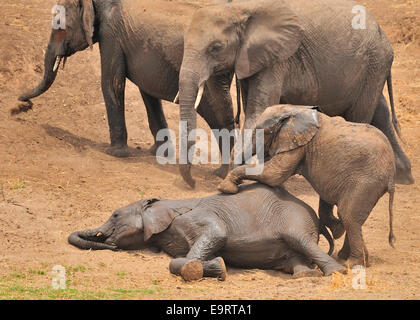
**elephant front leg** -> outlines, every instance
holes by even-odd
[[[101,85],[106,107],[111,141],[111,146],[107,151],[108,154],[117,157],[125,157],[129,156],[127,144],[127,133],[125,121],[124,98],[126,75],[124,57],[121,49],[113,47],[111,44],[101,44],[101,60],[102,76]]]
[[[215,224],[206,229],[203,233],[192,246],[189,252],[185,258],[178,258],[171,261],[169,268],[171,273],[182,276],[185,281],[189,281],[201,279],[203,277],[215,277],[222,281],[226,280],[226,269],[224,261],[222,257],[217,257],[210,260],[223,246],[226,240],[226,231],[224,227],[218,224]]]
[[[304,148],[302,147],[296,149],[274,155],[270,160],[259,165],[263,165],[263,171],[259,174],[250,174],[248,173],[255,169],[255,165],[244,165],[237,167],[231,171],[218,187],[218,190],[224,193],[229,193],[233,194],[238,192],[238,185],[242,183],[243,180],[251,180],[266,184],[272,187],[280,186],[291,176],[295,173],[297,167],[304,154]]]

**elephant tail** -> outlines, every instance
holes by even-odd
[[[388,187],[389,199],[389,236],[388,238],[390,246],[394,248],[394,245],[396,241],[396,238],[393,232],[393,207],[395,188],[394,184],[393,182],[389,188]]]
[[[320,223],[319,226],[319,230],[320,234],[321,234],[325,237],[329,244],[329,248],[328,255],[330,255],[331,256],[334,250],[334,241],[331,235],[324,224]]]
[[[394,103],[393,94],[392,80],[391,69],[387,78],[387,86],[390,103],[391,108],[392,122],[394,129],[401,140],[403,140],[401,134],[401,130],[400,125],[397,119],[395,111],[395,107]]]

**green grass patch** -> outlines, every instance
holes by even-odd
[[[23,179],[19,179],[18,181],[12,182],[8,182],[9,188],[12,190],[24,189],[26,187],[25,183]]]

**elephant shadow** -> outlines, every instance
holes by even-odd
[[[179,175],[179,170],[177,165],[166,165],[158,163],[155,156],[148,149],[143,149],[128,147],[130,156],[125,158],[118,158],[108,155],[106,151],[109,147],[109,143],[102,143],[83,137],[76,135],[67,130],[47,124],[40,125],[48,135],[62,141],[71,146],[78,152],[81,153],[90,148],[111,157],[117,161],[128,163],[147,163],[151,165],[156,166],[161,170],[171,173],[177,176]],[[202,191],[212,191],[216,190],[217,186],[221,179],[215,176],[212,171],[217,168],[215,166],[201,165],[197,165],[192,168],[194,173],[199,180],[196,189]],[[187,189],[191,189],[180,177],[175,179],[174,183],[179,187]]]

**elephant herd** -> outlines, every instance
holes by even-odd
[[[389,192],[389,243],[393,246],[395,239],[392,229],[394,184],[412,184],[411,163],[397,141],[400,131],[394,108],[391,71],[394,56],[392,46],[374,17],[366,10],[363,28],[355,28],[352,23],[356,2],[344,0],[252,0],[201,2],[184,0],[61,0],[57,3],[65,8],[66,28],[53,29],[45,56],[43,79],[35,88],[19,97],[23,102],[43,94],[53,83],[62,60],[97,43],[100,49],[102,90],[107,112],[111,144],[106,153],[118,157],[129,156],[124,109],[124,97],[126,78],[137,85],[147,110],[149,127],[155,139],[152,153],[163,143],[156,138],[160,130],[168,128],[160,100],[173,101],[180,104],[180,120],[186,123],[186,135],[190,136],[196,128],[196,113],[202,116],[211,129],[235,129],[235,120],[230,92],[231,80],[236,77],[244,112],[242,130],[253,129],[254,135],[250,146],[254,155],[262,147],[264,168],[261,174],[248,174],[249,164],[235,166],[224,163],[215,173],[223,179],[218,188],[223,193],[200,199],[174,200],[145,199],[117,210],[101,228],[74,232],[68,239],[71,244],[84,249],[135,249],[154,247],[174,257],[168,269],[188,281],[208,277],[226,278],[225,262],[232,266],[283,270],[297,277],[345,272],[343,265],[368,265],[368,253],[362,237],[362,226],[379,199]],[[284,190],[281,185],[293,174],[303,175],[320,197],[318,215],[307,205]],[[178,165],[184,181],[194,188],[195,182],[191,174],[192,162]],[[326,227],[336,239],[345,234],[344,244],[335,260],[331,255],[335,243]],[[329,255],[317,246],[320,233],[326,237],[330,245]],[[233,139],[218,139],[219,149],[232,151]],[[194,149],[195,139],[189,139],[179,152],[187,154]],[[257,145],[255,137],[256,128],[264,131],[264,144]],[[382,93],[386,82],[391,112]],[[241,185],[244,180],[253,180],[260,183]],[[333,206],[338,207],[337,218],[333,215]]]

